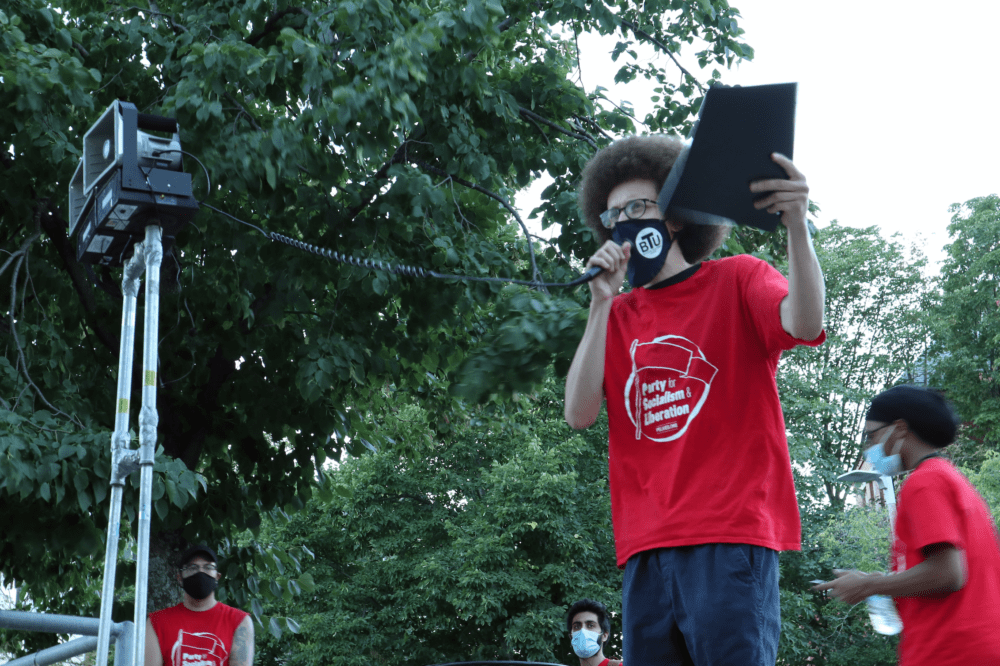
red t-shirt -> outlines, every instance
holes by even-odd
[[[903,626],[903,635],[899,646],[900,666],[946,665],[982,666],[1000,664],[1000,544],[995,524],[985,503],[973,486],[957,469],[944,459],[932,458],[921,463],[907,478],[898,496],[893,553],[893,571],[904,571],[924,561],[923,548],[936,543],[949,543],[964,552],[967,568],[967,579],[962,589],[952,593],[917,597],[897,597],[895,601]]]
[[[799,344],[820,345],[825,339],[825,332],[812,343],[794,339],[781,327],[780,304],[789,291],[786,278],[764,261],[745,255],[705,262],[688,278],[658,289],[639,288],[615,297],[608,323],[604,379],[609,422],[609,473],[618,566],[622,567],[631,555],[654,548],[716,543],[744,543],[782,550],[799,550],[801,530],[784,424],[775,378],[780,353]]]
[[[149,617],[157,637],[165,666],[228,666],[234,631],[248,614],[243,611],[217,602],[211,609],[204,611],[192,611],[181,604],[152,613]]]

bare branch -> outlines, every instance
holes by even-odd
[[[675,57],[666,44],[640,29],[638,25],[633,22],[626,20],[622,20],[621,24],[623,28],[628,28],[638,37],[652,43],[665,53],[684,74],[704,93],[706,89],[688,70],[683,67]]]
[[[532,120],[540,122],[570,137],[587,142],[592,147],[596,150],[598,146],[591,137],[582,134],[571,132],[559,126],[553,122],[523,107],[519,107],[519,114],[524,117]]]
[[[16,255],[21,255],[14,266],[11,281],[11,297],[8,322],[10,333],[18,352],[18,364],[28,384],[42,401],[47,406],[56,414],[63,415],[71,422],[82,428],[82,424],[70,415],[54,407],[47,399],[41,390],[34,382],[29,374],[27,360],[17,332],[15,316],[17,301],[17,282],[20,269],[27,257],[27,252],[30,247],[41,235],[40,221],[41,211],[41,206],[37,206],[35,214],[35,231],[22,245]]]
[[[618,109],[621,113],[630,118],[636,122],[647,127],[648,129],[648,124],[643,121],[638,120],[635,116],[627,111],[621,106],[612,101],[612,100],[602,93],[599,97],[609,102],[613,106]]]
[[[307,9],[296,7],[287,8],[275,14],[268,19],[262,29],[247,37],[244,41],[254,47],[263,37],[277,30],[278,23],[281,19],[290,14],[305,15],[307,18],[311,16],[311,12]]]
[[[584,116],[574,115],[574,118],[581,122],[585,122],[602,135],[609,140],[615,139],[603,129],[594,119],[590,118]]]
[[[440,168],[419,160],[411,159],[409,161],[425,171],[441,176],[450,178],[454,182],[484,194],[497,201],[507,209],[514,217],[522,229],[528,242],[530,261],[534,280],[541,281],[536,264],[533,245],[530,233],[518,212],[504,198],[485,188],[448,173]]]

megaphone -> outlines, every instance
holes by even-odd
[[[139,114],[133,105],[116,100],[84,135],[83,170],[83,193],[88,194],[112,169],[124,167],[126,160],[134,161],[140,167],[164,169],[171,171],[182,171],[181,149],[177,124],[173,119]],[[157,129],[174,134],[171,139],[161,138],[139,130],[147,119]],[[125,127],[132,124],[129,111],[134,111],[136,127]]]

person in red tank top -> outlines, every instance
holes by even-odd
[[[909,386],[897,386],[874,397],[865,421],[863,438],[874,443],[865,454],[877,472],[890,476],[909,472],[898,496],[894,535],[892,576],[837,570],[837,579],[813,587],[818,591],[828,590],[833,597],[851,605],[873,595],[888,595],[894,599],[903,627],[899,650],[899,666],[972,666],[1000,664],[1000,539],[988,506],[972,485],[952,464],[940,456],[941,449],[954,442],[958,421],[950,405],[935,391]]]
[[[589,599],[581,599],[571,606],[566,617],[567,627],[574,651],[579,658],[580,666],[622,666],[622,660],[612,660],[604,656],[603,649],[610,635],[610,622],[606,607],[599,602]]]
[[[218,602],[214,595],[221,575],[217,568],[217,558],[215,552],[207,546],[192,546],[180,557],[177,578],[184,591],[183,603],[150,614],[146,627],[144,666],[183,666],[196,663],[202,666],[252,666],[254,653],[254,632],[251,617],[245,612]]]

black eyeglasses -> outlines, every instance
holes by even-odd
[[[186,565],[180,569],[184,576],[192,575],[201,571],[211,575],[217,571],[217,565],[213,563],[208,563],[203,565],[193,564]]]
[[[648,199],[636,199],[626,202],[623,208],[612,207],[600,215],[600,219],[603,225],[608,229],[613,229],[623,209],[627,218],[632,220],[641,219],[645,212],[648,204],[652,204],[656,206],[658,202]]]
[[[875,434],[892,424],[887,424],[873,430],[863,430],[861,438],[863,444],[868,443],[872,443],[872,439]]]

